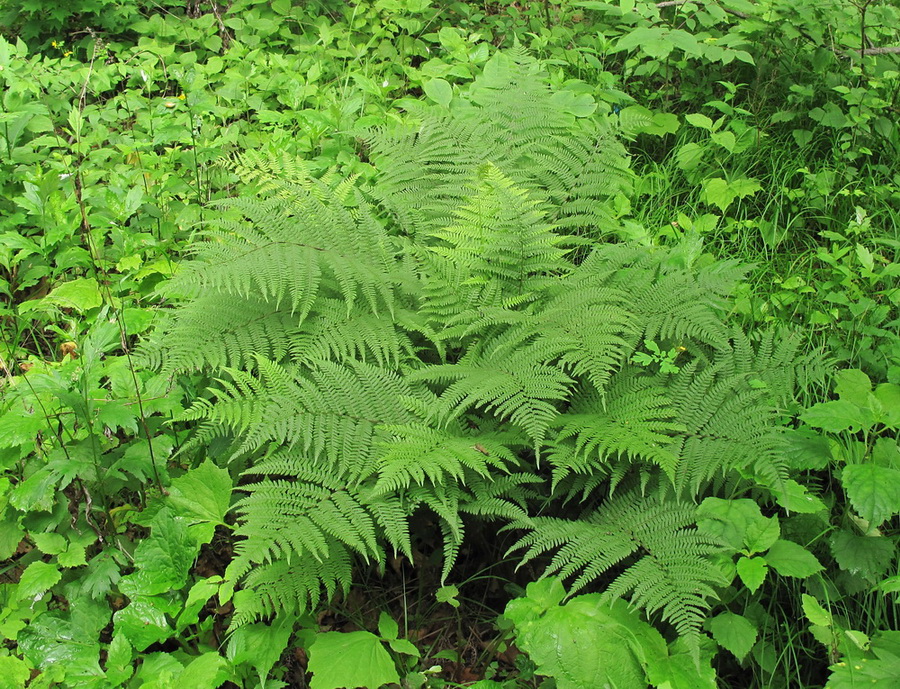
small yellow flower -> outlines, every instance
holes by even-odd
[[[73,53],[73,51],[65,51],[63,54],[64,57],[68,57],[72,55]]]
[[[52,41],[50,45],[54,48],[58,48],[62,45],[57,41]]]
[[[180,100],[184,101],[186,97],[184,93],[181,93],[177,98]]]

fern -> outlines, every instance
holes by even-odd
[[[611,497],[603,506],[584,519],[572,521],[541,516],[515,526],[531,530],[513,546],[513,550],[525,550],[522,564],[545,552],[557,551],[546,570],[564,577],[576,576],[572,589],[573,593],[618,566],[621,572],[613,576],[604,595],[610,597],[632,594],[632,603],[671,622],[681,635],[696,636],[709,606],[708,599],[715,595],[715,586],[727,583],[715,567],[710,566],[709,558],[723,549],[718,543],[702,535],[694,528],[694,506],[656,495],[647,497],[634,490]]]
[[[785,333],[748,336],[729,323],[730,296],[745,268],[705,256],[695,238],[667,248],[601,243],[616,230],[611,200],[631,184],[627,158],[604,119],[578,117],[574,93],[550,89],[544,67],[518,50],[496,56],[451,109],[420,107],[402,124],[365,134],[375,172],[366,184],[331,171],[317,180],[304,163],[247,153],[227,163],[246,185],[246,194],[222,204],[168,293],[181,301],[145,352],[168,372],[202,370],[214,381],[184,416],[196,422],[190,448],[224,442],[245,477],[238,490],[235,556],[226,577],[237,588],[234,624],[307,609],[351,585],[355,566],[384,563],[390,552],[412,555],[410,524],[425,509],[433,514],[443,537],[442,577],[450,576],[470,523],[479,520],[517,529],[524,562],[549,556],[548,571],[575,578],[575,588],[599,582],[608,597],[621,596],[670,624],[682,635],[695,636],[720,582],[711,561],[720,548],[693,529],[694,505],[724,485],[775,485],[787,476],[776,420],[808,364]],[[674,372],[633,363],[647,339],[678,352]]]

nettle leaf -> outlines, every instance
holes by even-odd
[[[726,500],[718,498],[706,498],[697,510],[697,523],[699,528],[706,533],[716,536],[735,550],[747,550],[750,554],[768,549],[780,536],[780,528],[777,518],[767,518],[763,516],[757,503],[749,499]]]
[[[18,600],[23,601],[27,600],[34,601],[38,600],[61,579],[61,573],[55,564],[38,561],[31,563],[24,571],[20,578],[16,593]]]
[[[31,670],[25,662],[13,656],[0,656],[0,689],[16,689],[20,687],[25,687],[27,682],[31,676]]]
[[[846,369],[837,373],[835,377],[836,382],[835,387],[835,391],[841,399],[861,407],[868,407],[869,399],[869,394],[872,389],[871,381],[867,375],[861,371],[856,369]]]
[[[224,518],[230,506],[233,482],[227,469],[220,468],[208,459],[203,464],[180,477],[173,480],[170,489],[168,500],[175,508],[178,514],[188,519],[190,524],[204,523],[212,527],[205,531],[202,537],[211,540],[215,526],[225,525]]]
[[[738,560],[736,566],[737,572],[741,580],[750,592],[753,593],[760,587],[765,580],[768,570],[768,565],[765,559],[761,557],[743,557]]]
[[[849,465],[843,469],[841,482],[851,503],[861,518],[867,521],[871,528],[875,528],[900,511],[900,470],[888,468],[871,463]]]
[[[896,547],[892,539],[882,536],[862,536],[845,530],[835,531],[831,537],[830,542],[833,556],[841,569],[875,579],[882,577],[887,571],[896,554]]]
[[[718,644],[736,656],[739,660],[743,660],[756,642],[758,631],[755,625],[747,618],[737,614],[726,612],[710,619],[708,623],[709,630]]]
[[[765,555],[765,561],[781,575],[798,578],[806,578],[824,569],[816,557],[804,547],[791,541],[783,540],[777,540]]]
[[[174,516],[168,508],[161,510],[153,519],[151,535],[140,543],[135,551],[134,562],[135,572],[122,578],[119,583],[121,591],[129,596],[141,595],[148,596],[165,593],[182,588],[186,584],[189,572],[198,551],[198,545],[189,534],[186,519]]]
[[[807,619],[811,624],[823,627],[830,627],[833,622],[831,613],[824,609],[815,598],[807,594],[802,594],[801,598],[803,611]]]
[[[314,674],[310,683],[311,689],[345,689],[349,687],[369,689],[378,689],[386,684],[399,683],[400,678],[392,659],[379,638],[368,631],[345,632],[329,632],[316,634],[315,640],[308,650],[309,660],[309,670]]]

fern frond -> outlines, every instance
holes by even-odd
[[[394,492],[407,488],[413,483],[420,485],[440,485],[451,479],[460,483],[465,483],[466,469],[483,477],[491,476],[491,470],[508,471],[508,466],[517,462],[512,452],[489,435],[463,435],[447,430],[437,430],[419,425],[383,426],[378,429],[389,437],[381,443],[378,465],[378,480],[374,488],[376,496]]]
[[[619,565],[624,568],[607,586],[604,595],[608,597],[631,595],[631,603],[652,613],[659,612],[664,619],[670,621],[681,636],[698,634],[711,598],[715,596],[714,586],[726,583],[709,559],[722,550],[719,544],[702,536],[694,527],[694,507],[655,495],[645,497],[635,490],[612,496],[601,508],[586,519],[570,521],[546,517],[533,518],[530,525],[522,524],[531,531],[513,546],[513,550],[525,550],[522,564],[547,551],[557,551],[544,573],[566,577],[577,576],[570,591],[577,591]]]

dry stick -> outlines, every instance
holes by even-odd
[[[869,56],[873,55],[894,54],[900,54],[900,46],[886,46],[882,47],[877,47],[867,48],[861,51],[863,55]],[[855,50],[853,54],[855,54]]]

